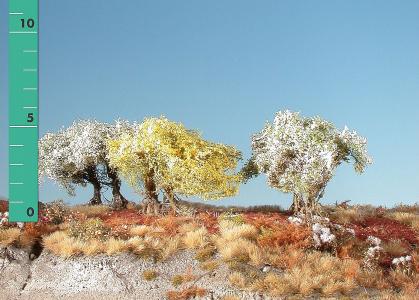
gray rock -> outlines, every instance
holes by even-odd
[[[5,299],[28,299],[32,300],[69,299],[165,299],[168,290],[178,290],[188,287],[192,283],[186,283],[177,288],[172,285],[171,280],[174,275],[183,274],[189,271],[198,276],[204,275],[196,281],[196,286],[208,289],[208,294],[203,299],[219,299],[226,295],[234,295],[241,299],[258,299],[257,294],[238,290],[230,286],[228,282],[228,269],[225,265],[216,270],[212,276],[199,268],[199,264],[194,258],[194,254],[189,251],[181,251],[168,260],[155,263],[151,260],[144,260],[131,253],[125,253],[113,256],[101,255],[90,257],[83,256],[66,259],[55,256],[45,251],[35,260],[30,261],[28,253],[17,249],[12,249],[14,260],[8,261],[5,257],[3,272],[0,278],[0,288]],[[154,281],[143,280],[142,273],[146,270],[156,270],[159,275]],[[0,266],[4,263],[0,261]],[[266,297],[262,299],[272,299]]]

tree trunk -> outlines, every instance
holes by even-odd
[[[301,195],[295,194],[293,196],[293,202],[290,208],[290,209],[295,215],[302,212],[303,211],[301,211],[304,205],[303,199]]]
[[[302,214],[306,221],[310,221],[314,215],[320,214],[318,202],[318,198],[312,195],[307,195],[305,200],[304,195],[300,194],[294,194],[293,197],[293,202],[290,209],[291,210],[293,211],[294,215]]]
[[[90,167],[87,171],[87,179],[93,186],[94,190],[93,197],[90,199],[89,204],[90,205],[97,205],[102,204],[101,195],[101,185],[97,177],[96,172],[96,168],[94,167]]]
[[[153,214],[157,215],[160,214],[160,204],[158,200],[158,195],[156,189],[156,185],[154,181],[154,170],[152,169],[144,180],[145,196],[143,200],[142,207],[142,212],[145,214]]]
[[[176,214],[176,202],[174,198],[174,193],[172,189],[168,188],[169,189],[165,189],[170,205],[174,214]]]
[[[121,182],[116,172],[107,166],[107,170],[108,176],[111,180],[112,194],[113,195],[112,202],[112,206],[117,209],[123,209],[127,207],[128,202],[120,192]]]

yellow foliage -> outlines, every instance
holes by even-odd
[[[152,180],[158,189],[161,188],[171,192],[186,195],[196,195],[208,199],[215,199],[236,195],[242,177],[234,172],[241,157],[240,152],[233,147],[204,140],[198,132],[186,129],[182,124],[170,121],[163,117],[159,118],[146,118],[136,129],[133,133],[126,133],[119,138],[108,143],[110,164],[118,169],[120,173],[130,184],[141,192],[145,181]]]

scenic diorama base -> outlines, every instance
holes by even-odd
[[[0,206],[2,213],[0,235],[2,275],[0,281],[4,299],[71,299],[231,299],[355,299],[417,299],[419,286],[418,219],[419,207],[402,205],[389,209],[380,207],[339,205],[322,207],[322,215],[309,220],[276,207],[229,208],[183,202],[178,203],[179,210],[176,214],[171,211],[164,215],[143,214],[139,205],[129,201],[127,208],[118,210],[106,205],[86,205],[68,206],[60,201],[40,205],[40,221],[36,223],[17,224],[7,222],[7,201],[2,201]]]

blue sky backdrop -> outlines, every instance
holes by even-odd
[[[262,128],[266,120],[272,120],[276,111],[286,109],[298,111],[307,116],[319,115],[341,127],[347,125],[369,139],[369,151],[375,162],[359,177],[350,166],[341,166],[326,190],[325,203],[351,199],[353,203],[365,203],[390,206],[400,202],[415,203],[419,198],[419,1],[132,1],[66,1],[40,1],[40,135],[57,130],[78,118],[95,118],[102,121],[111,121],[119,117],[134,121],[163,114],[170,119],[183,122],[187,127],[199,129],[207,139],[234,145],[243,152],[245,159],[250,155],[250,135]],[[7,196],[7,0],[0,0],[0,94],[1,100],[0,137],[0,195]],[[270,189],[263,175],[242,187],[238,196],[213,203],[232,205],[279,204],[287,207],[292,196]],[[41,201],[49,201],[60,198],[73,203],[87,202],[91,195],[91,187],[78,190],[77,197],[69,197],[55,185],[48,182],[41,187]],[[123,191],[127,198],[138,201],[138,197],[125,184]]]

